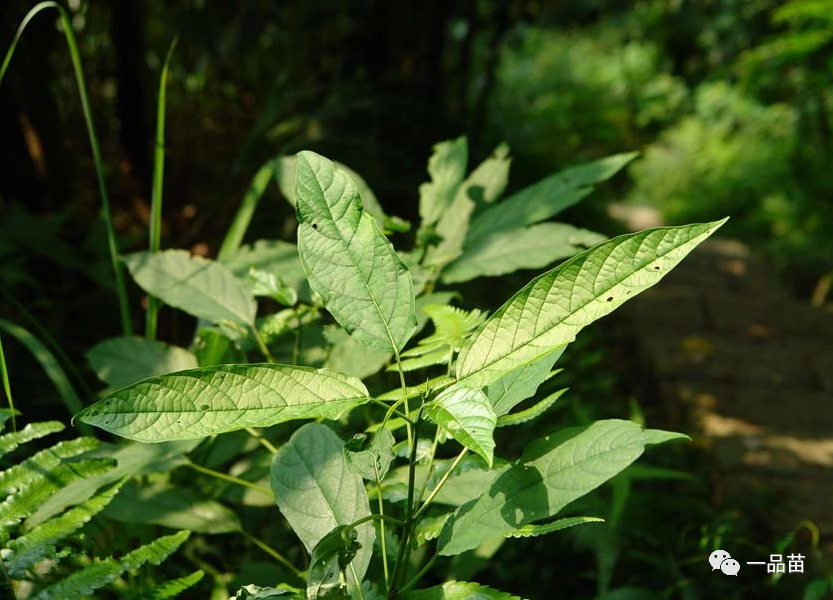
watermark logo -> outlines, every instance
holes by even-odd
[[[738,561],[732,558],[728,552],[724,550],[714,550],[709,557],[709,562],[712,566],[712,570],[721,570],[725,575],[736,576],[740,569],[740,565]]]

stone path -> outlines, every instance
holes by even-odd
[[[714,451],[722,474],[722,491],[733,494],[765,489],[773,493],[772,524],[777,531],[789,531],[802,519],[812,520],[828,540],[833,534],[833,313],[790,297],[767,266],[739,242],[717,239],[707,241],[661,282],[624,306],[620,311],[638,346],[639,361],[656,397],[664,404],[676,425],[693,432]]]

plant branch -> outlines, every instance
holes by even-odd
[[[464,448],[458,455],[432,491],[421,507],[417,511],[414,518],[418,518],[426,509],[434,499],[446,482],[454,470],[458,466],[460,462],[468,452],[468,448]]]
[[[251,489],[271,496],[273,493],[271,489],[265,487],[249,481],[208,468],[198,464],[189,462],[185,464],[194,470],[212,477],[243,486]]]
[[[268,554],[292,572],[299,579],[306,583],[306,579],[301,571],[296,567],[286,558],[278,552],[262,541],[240,528],[238,531],[240,533],[259,548]]]

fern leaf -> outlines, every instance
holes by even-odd
[[[96,590],[113,581],[127,570],[135,570],[147,563],[158,565],[180,546],[190,535],[190,531],[184,530],[172,535],[162,537],[127,554],[119,561],[109,558],[91,565],[42,590],[33,600],[74,600],[91,594]]]
[[[58,443],[50,448],[41,451],[22,462],[0,473],[0,494],[12,493],[13,489],[27,484],[60,465],[63,459],[70,458],[97,448],[101,444],[97,439],[90,437],[83,437],[72,440]]]
[[[8,528],[34,513],[47,498],[62,488],[73,482],[105,473],[114,467],[116,463],[113,459],[88,459],[69,463],[63,463],[31,482],[0,504],[0,541],[5,542],[8,538]]]
[[[604,522],[603,518],[582,516],[580,517],[572,517],[560,519],[550,523],[540,524],[527,524],[507,534],[506,538],[522,538],[535,537],[582,524],[598,522]]]
[[[201,569],[186,576],[171,580],[148,589],[141,590],[129,596],[127,600],[166,600],[177,596],[194,585],[202,579],[205,574]]]
[[[23,429],[17,432],[10,433],[0,436],[0,457],[10,453],[22,444],[62,430],[66,427],[58,421],[49,421],[29,424]]]
[[[434,324],[435,330],[433,334],[419,341],[417,346],[402,353],[401,357],[407,359],[402,362],[403,370],[410,371],[441,364],[447,364],[453,356],[453,351],[459,350],[465,340],[486,318],[486,314],[479,310],[466,311],[460,308],[445,305],[433,304],[422,308]],[[390,365],[388,370],[396,370],[397,365]]]
[[[46,558],[53,556],[56,552],[54,544],[68,536],[87,522],[96,514],[105,508],[120,489],[124,480],[111,487],[63,514],[42,524],[26,534],[14,540],[9,541],[2,557],[12,577],[22,577],[27,569]]]
[[[497,427],[513,426],[523,424],[535,419],[544,414],[558,399],[562,395],[566,392],[568,388],[564,388],[553,393],[531,407],[527,409],[517,412],[500,416],[497,421]]]

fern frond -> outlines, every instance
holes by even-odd
[[[34,600],[64,600],[77,599],[91,594],[96,590],[110,583],[127,570],[135,570],[147,563],[159,565],[189,537],[190,531],[184,530],[175,534],[162,537],[127,554],[119,562],[112,558],[108,558],[87,567],[44,589],[34,597]]]
[[[477,310],[467,311],[460,308],[446,305],[433,304],[426,306],[422,309],[429,317],[433,323],[435,330],[433,334],[419,341],[417,346],[402,353],[402,370],[407,371],[412,371],[435,365],[446,364],[453,358],[453,352],[460,349],[465,339],[485,320],[486,315],[483,311]],[[396,370],[398,365],[390,365],[388,371]]]
[[[22,577],[27,569],[46,558],[54,555],[56,551],[54,544],[68,536],[87,522],[96,514],[105,508],[120,489],[124,480],[73,508],[62,515],[46,522],[19,538],[9,541],[0,558],[6,563],[7,570],[12,577]]]
[[[171,580],[164,583],[145,590],[141,590],[129,596],[127,600],[167,600],[177,596],[197,583],[204,577],[204,571],[198,570],[186,576]]]
[[[96,438],[82,437],[73,440],[62,442],[39,452],[20,463],[0,473],[0,494],[12,493],[13,489],[23,486],[60,465],[63,459],[70,458],[94,450],[100,446],[100,442]]]
[[[0,504],[0,540],[7,541],[9,528],[23,519],[33,514],[48,497],[73,482],[103,474],[115,467],[116,463],[113,459],[89,459],[68,463],[62,463],[50,471],[41,475]]]
[[[550,523],[540,524],[527,524],[507,534],[506,538],[522,538],[535,537],[582,524],[598,522],[604,522],[603,518],[582,516],[583,517],[572,517],[560,519]]]
[[[22,444],[62,430],[66,427],[58,421],[49,421],[29,424],[23,429],[17,432],[10,433],[0,436],[0,458],[13,451]]]
[[[558,399],[562,395],[566,392],[568,388],[564,388],[553,393],[531,407],[520,412],[499,416],[497,422],[497,427],[513,426],[523,424],[535,419],[544,414]]]

